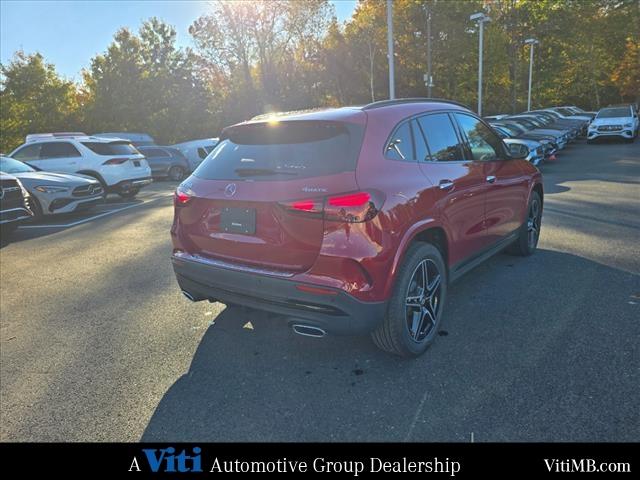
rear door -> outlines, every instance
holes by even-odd
[[[324,236],[322,211],[325,200],[333,195],[356,191],[355,168],[362,140],[363,125],[354,123],[323,121],[296,121],[290,120],[277,123],[257,123],[232,127],[224,131],[226,135],[207,158],[180,187],[188,190],[192,198],[183,206],[176,209],[176,228],[181,239],[190,253],[240,264],[246,264],[280,271],[295,272],[304,271],[311,267],[318,255]]]
[[[518,229],[524,220],[527,205],[528,185],[529,178],[520,166],[520,160],[514,160],[509,157],[503,143],[493,131],[479,119],[471,115],[462,113],[453,114],[465,138],[467,157],[472,159],[481,166],[486,187],[485,204],[485,221],[488,243],[493,244],[506,237]]]
[[[449,113],[433,113],[418,118],[417,122],[426,140],[430,155],[421,165],[424,172],[436,187],[436,199],[440,213],[448,229],[448,233],[452,247],[450,251],[450,263],[455,264],[471,256],[486,247],[487,243],[486,231],[484,226],[485,214],[485,195],[488,187],[485,181],[483,165],[465,157],[455,126]]]
[[[40,144],[41,146],[38,160],[28,162],[46,171],[74,173],[77,169],[77,165],[81,159],[81,154],[71,142],[59,141],[57,142],[44,142]]]

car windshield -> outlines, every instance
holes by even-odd
[[[621,107],[619,108],[610,108],[601,110],[597,115],[597,118],[601,119],[602,118],[622,118],[631,116],[630,109],[627,107]]]
[[[36,170],[28,165],[20,161],[7,157],[0,157],[0,171],[10,174],[31,172],[35,172]]]
[[[98,155],[127,155],[138,154],[140,153],[131,143],[120,141],[118,142],[81,142],[84,146],[88,148]]]

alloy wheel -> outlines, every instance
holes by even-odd
[[[536,197],[532,202],[530,206],[529,213],[527,221],[527,235],[528,245],[530,249],[534,249],[537,245],[540,233],[541,216],[541,212],[540,203]]]
[[[406,321],[410,337],[417,342],[421,342],[431,334],[436,327],[441,305],[440,299],[441,297],[442,277],[435,262],[429,259],[424,259],[418,264],[413,273],[408,287],[405,301]]]

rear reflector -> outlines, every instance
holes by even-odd
[[[337,292],[333,290],[320,287],[316,287],[302,284],[298,284],[294,287],[298,290],[302,292],[315,294],[318,295],[333,295],[331,296],[337,295]]]
[[[181,206],[187,204],[192,197],[189,193],[189,192],[181,188],[179,185],[174,194],[174,205],[177,206]]]

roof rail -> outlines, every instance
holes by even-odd
[[[431,102],[435,102],[446,103],[455,105],[469,109],[469,106],[462,103],[450,100],[439,98],[415,97],[409,98],[402,98],[390,100],[377,101],[366,105],[361,109],[365,110],[369,110],[382,107],[406,103]]]
[[[83,136],[87,136],[87,134],[82,132],[57,132],[53,133],[28,134],[25,139],[25,142],[32,142],[36,140],[45,139],[61,138],[70,137]]]

